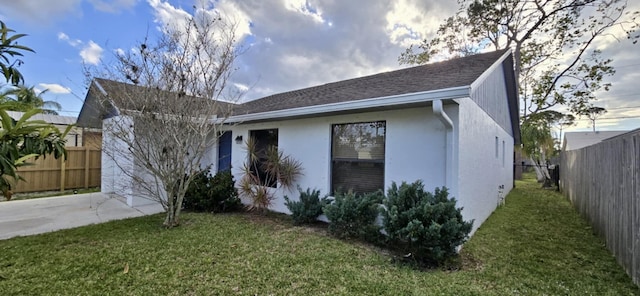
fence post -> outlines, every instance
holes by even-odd
[[[89,186],[89,182],[90,162],[90,150],[88,146],[85,146],[85,152],[84,171],[84,187],[86,190]]]
[[[66,160],[64,156],[63,156],[59,159],[61,159],[61,168],[60,187],[60,191],[64,191],[65,189],[65,182],[66,164]]]

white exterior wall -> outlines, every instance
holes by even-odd
[[[140,186],[132,186],[131,194],[126,197],[128,206],[135,207],[159,203],[159,200],[155,199],[148,198],[150,193],[146,191]],[[138,176],[144,179],[145,184],[163,184],[158,180],[143,167],[136,162],[134,168],[136,176]],[[165,201],[167,200],[165,192],[163,190],[159,190],[159,193],[163,195],[159,197]],[[136,183],[132,181],[130,182],[135,185]]]
[[[107,194],[115,194],[129,198],[132,194],[132,183],[130,178],[124,173],[124,169],[133,171],[133,158],[131,154],[127,152],[125,143],[113,135],[114,125],[120,125],[119,120],[127,120],[133,127],[133,123],[130,118],[122,116],[118,116],[103,120],[103,126],[101,167],[101,192]],[[133,204],[129,203],[130,207]]]
[[[464,207],[463,216],[465,220],[475,219],[473,233],[487,219],[497,206],[501,196],[504,197],[513,187],[513,161],[514,144],[513,137],[499,125],[473,101],[467,98],[459,100],[460,106],[460,117],[458,137],[458,192],[456,196],[459,206]],[[496,136],[498,141],[496,158]],[[504,190],[498,189],[504,184]]]
[[[331,125],[336,124],[377,121],[382,120],[386,121],[385,174],[385,191],[394,180],[398,183],[404,181],[411,182],[421,179],[430,192],[436,187],[444,186],[445,179],[445,130],[443,125],[433,114],[431,107],[424,107],[389,111],[331,116],[253,124],[243,124],[232,127],[234,138],[240,134],[246,142],[250,130],[278,128],[278,147],[303,164],[304,175],[299,178],[298,183],[303,189],[310,188],[320,189],[322,196],[330,193],[331,183]],[[241,168],[246,159],[245,143],[239,144],[233,141],[232,146],[232,171],[236,180],[240,180],[242,176]],[[272,210],[285,213],[289,212],[284,204],[283,195],[298,199],[298,192],[283,192],[278,189]],[[447,106],[445,110],[455,110],[456,106]]]
[[[131,176],[132,173],[142,177],[151,178],[143,169],[136,165],[132,154],[128,151],[128,147],[126,143],[113,135],[114,132],[122,132],[121,127],[126,126],[131,126],[128,137],[134,137],[134,122],[129,116],[117,116],[103,120],[103,134],[101,180],[101,192],[107,194],[114,194],[125,198],[128,205],[134,207],[157,203],[158,202],[150,199],[144,198],[145,194],[141,193],[139,186],[135,186]]]
[[[206,149],[201,160],[201,168],[205,168],[209,167],[210,171],[211,174],[215,174],[217,172],[218,146],[219,145],[218,141],[214,141],[213,144]]]

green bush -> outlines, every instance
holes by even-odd
[[[291,216],[295,225],[315,222],[318,216],[322,215],[323,206],[327,204],[328,202],[326,198],[320,199],[320,190],[312,190],[308,188],[305,192],[300,188],[298,188],[300,195],[298,201],[291,201],[288,196],[284,196],[286,206],[292,212]]]
[[[215,212],[213,213],[236,211],[242,209],[242,204],[238,196],[233,176],[230,171],[218,172],[215,176],[211,176],[209,170],[204,170],[196,175],[188,187],[183,203],[184,209],[200,212]]]
[[[380,192],[366,194],[358,196],[352,193],[342,194],[344,193],[336,193],[334,201],[323,208],[324,213],[330,221],[328,231],[333,235],[339,238],[354,238],[363,240],[374,243],[378,243],[381,237],[380,226],[376,224],[376,220],[379,214],[379,205],[383,198],[382,192]]]
[[[394,181],[389,189],[384,203],[385,207],[382,211],[384,229],[387,233],[390,246],[403,252],[421,264],[441,264],[451,257],[456,255],[456,248],[466,241],[472,228],[473,221],[469,222],[464,222],[461,214],[462,208],[456,208],[456,200],[448,197],[447,188],[435,188],[435,194],[425,191],[421,181],[417,181],[411,184],[404,182],[398,187]]]

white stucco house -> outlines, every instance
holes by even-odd
[[[339,189],[363,192],[386,189],[394,182],[422,180],[429,191],[445,185],[463,208],[464,220],[475,219],[474,232],[494,210],[500,201],[513,188],[513,164],[514,146],[520,143],[517,88],[511,51],[496,51],[316,86],[273,95],[234,106],[233,115],[226,120],[228,124],[227,132],[210,151],[209,162],[216,169],[231,169],[237,180],[241,178],[241,168],[247,157],[243,140],[251,137],[274,145],[303,164],[304,174],[297,182],[301,188],[317,188],[325,195]],[[80,126],[99,127],[118,115],[116,108],[99,107],[89,91],[78,120]],[[102,191],[108,193],[114,192],[113,179],[120,176],[108,162],[113,161],[103,156]],[[288,212],[281,195],[297,196],[297,193],[280,192],[271,210]],[[132,207],[140,203],[133,195],[126,198]],[[103,146],[108,147],[109,136],[104,134]],[[96,79],[93,84],[104,84],[104,80]],[[101,85],[102,91],[109,92],[108,87]]]

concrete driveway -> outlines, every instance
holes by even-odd
[[[118,198],[110,197],[101,193],[89,193],[54,197],[0,202],[0,240],[18,236],[32,235],[64,229],[77,227],[109,221],[142,216],[164,212],[159,204],[150,205],[136,208],[131,208]]]

